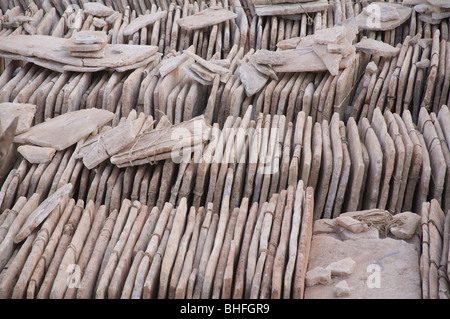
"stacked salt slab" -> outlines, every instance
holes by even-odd
[[[433,25],[438,24],[444,19],[450,18],[450,3],[445,0],[405,0],[402,5],[410,6],[414,6],[414,10],[419,14],[419,19],[422,21]]]
[[[70,55],[74,57],[87,58],[103,58],[105,55],[105,50],[107,42],[107,34],[103,32],[99,31],[80,31],[72,38],[73,42],[69,47]]]

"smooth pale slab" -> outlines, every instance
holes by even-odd
[[[14,118],[18,117],[18,122],[16,130],[16,134],[19,134],[25,131],[31,127],[36,110],[36,105],[31,104],[13,103],[5,102],[7,103],[0,103],[0,128],[3,130],[7,128],[12,122]]]
[[[106,110],[92,108],[72,112],[61,115],[34,126],[26,132],[16,136],[13,142],[24,144],[30,143],[36,145],[46,147],[51,147],[58,151],[64,150],[79,141],[110,121],[115,118],[115,114]]]
[[[232,19],[237,18],[237,14],[231,11],[218,7],[211,7],[195,14],[177,20],[178,24],[181,28],[189,31],[201,29],[210,26],[218,24]]]
[[[25,222],[19,231],[14,239],[14,243],[18,243],[22,241],[28,237],[34,230],[37,227],[41,224],[66,195],[70,193],[72,189],[72,184],[68,183],[61,187],[55,192],[47,198],[30,214]]]
[[[87,2],[89,3],[84,3],[83,6],[84,11],[86,14],[90,14],[94,16],[105,17],[112,15],[115,11],[110,7],[109,7],[97,2]]]
[[[19,146],[17,150],[29,163],[34,164],[44,164],[50,162],[55,154],[55,149],[47,147],[42,147],[31,145],[21,145],[23,146]]]
[[[102,44],[107,42],[108,38],[106,32],[98,31],[85,30],[78,32],[74,37],[74,42],[77,44]]]
[[[255,68],[249,63],[244,63],[238,68],[239,76],[240,74],[240,79],[244,87],[247,96],[251,96],[255,94],[261,90],[267,82],[269,78],[262,74]]]
[[[360,42],[355,45],[357,51],[360,51],[365,53],[374,55],[390,57],[396,56],[400,53],[400,48],[394,47],[384,42],[373,39],[367,38],[363,38]]]
[[[153,24],[157,21],[166,17],[167,15],[167,11],[160,11],[158,12],[142,15],[131,21],[126,27],[123,32],[124,36],[128,36],[133,35],[133,34],[141,29]]]

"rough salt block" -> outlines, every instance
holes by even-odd
[[[319,284],[327,284],[331,282],[331,271],[328,269],[321,267],[316,267],[306,273],[306,286],[309,287]]]
[[[339,226],[337,226],[336,233],[338,233],[342,240],[350,240],[371,239],[379,239],[379,233],[378,229],[374,227],[370,227],[367,231],[359,233],[354,233],[347,229],[343,227]]]
[[[354,233],[359,233],[367,231],[369,228],[367,225],[349,216],[340,216],[336,218],[336,224],[343,227],[348,230]]]
[[[333,287],[333,293],[335,297],[348,297],[350,294],[350,288],[346,280],[342,280]]]
[[[410,212],[405,212],[394,215],[393,220],[401,220],[402,224],[398,226],[392,227],[391,226],[390,231],[397,239],[409,239],[413,237],[416,232],[417,228],[419,225],[421,219],[420,215]]]
[[[356,263],[351,257],[348,257],[341,260],[334,262],[331,263],[325,268],[330,270],[332,276],[347,276],[353,273]]]
[[[56,152],[57,151],[53,148],[47,147],[42,147],[30,145],[20,145],[17,150],[29,163],[34,164],[44,164],[50,162],[54,156]]]

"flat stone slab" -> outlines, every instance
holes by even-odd
[[[177,20],[178,25],[183,29],[188,30],[188,31],[201,29],[210,26],[218,24],[232,19],[237,18],[237,14],[231,11],[218,7],[211,7],[195,14]]]
[[[79,32],[74,36],[75,44],[102,44],[107,42],[107,38],[108,38],[107,34],[105,32],[99,31],[84,30]]]
[[[38,146],[47,147],[51,147],[58,151],[63,150],[73,145],[113,119],[115,114],[106,110],[93,108],[91,109],[85,109],[64,114],[48,120],[32,127],[26,132],[16,136],[14,140],[15,143],[26,144],[30,143]]]
[[[345,276],[332,276],[330,283],[326,285],[317,285],[305,288],[305,299],[331,299],[336,298],[333,292],[333,287],[345,278],[352,293],[346,298],[372,299],[421,299],[421,284],[419,266],[419,245],[390,238],[378,239],[340,240],[328,235],[313,235],[308,270],[326,266],[332,263],[349,257],[355,261],[354,269],[351,275]]]

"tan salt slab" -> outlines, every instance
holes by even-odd
[[[210,26],[214,25],[233,19],[237,18],[237,14],[231,11],[218,7],[211,7],[192,15],[177,20],[178,24],[181,28],[189,31],[201,29]]]
[[[335,200],[333,211],[333,217],[339,216],[342,210],[345,195],[347,190],[347,186],[349,178],[351,165],[351,161],[346,133],[346,128],[344,123],[340,120],[339,127],[340,133],[342,141],[343,157],[342,169],[338,187]]]
[[[398,55],[401,49],[392,46],[384,42],[369,38],[364,38],[355,45],[357,51],[363,52],[367,54],[382,56],[391,57]]]
[[[444,187],[446,171],[446,165],[444,156],[440,145],[440,141],[435,128],[428,113],[424,107],[419,112],[419,117],[418,126],[421,131],[429,153],[430,158],[431,170],[430,190],[433,197],[441,204]]]
[[[317,267],[325,267],[332,263],[345,258],[352,258],[355,262],[353,273],[345,277],[351,292],[350,298],[367,299],[421,299],[421,284],[418,260],[420,250],[417,244],[413,244],[390,238],[379,239],[339,240],[327,235],[314,235],[312,239],[308,269],[313,269]],[[334,299],[333,288],[343,278],[340,276],[332,276],[330,284],[306,287],[305,294],[305,299]]]
[[[377,207],[383,209],[386,207],[388,198],[390,191],[390,187],[392,175],[394,171],[394,167],[396,158],[396,151],[394,143],[387,130],[387,126],[382,114],[379,108],[375,108],[374,112],[371,125],[377,136],[380,144],[383,151],[383,175],[381,179],[379,199]]]
[[[132,35],[136,32],[143,28],[145,28],[153,24],[157,21],[163,19],[167,17],[167,11],[158,11],[160,12],[151,13],[142,15],[131,21],[126,27],[123,32],[124,36],[128,36]]]
[[[339,117],[338,113],[335,113],[331,120],[329,128],[330,132],[332,154],[333,160],[333,169],[328,191],[326,202],[324,210],[323,218],[329,219],[331,217],[335,199],[340,177],[343,163],[343,155],[342,142],[340,134],[339,125]]]
[[[4,103],[0,103],[0,126],[3,131],[13,122],[14,118],[18,117],[18,121],[16,130],[16,134],[20,134],[30,128],[32,124],[36,110],[36,105],[31,104],[11,103],[8,102]]]
[[[239,76],[241,81],[243,85],[247,96],[251,96],[255,94],[261,90],[267,82],[268,78],[261,73],[254,67],[249,63],[243,63],[238,69]]]
[[[359,127],[359,131],[362,141],[366,147],[370,162],[366,183],[363,203],[362,207],[365,209],[373,208],[377,206],[380,188],[381,188],[380,183],[382,175],[383,161],[383,154],[381,146],[375,133],[368,121],[367,118],[362,118]]]
[[[277,16],[279,15],[284,16],[299,15],[297,14],[317,12],[327,10],[330,6],[328,0],[319,0],[317,1],[312,1],[299,4],[291,4],[265,5],[255,5],[255,11],[258,16]]]
[[[45,147],[51,147],[58,151],[65,149],[81,140],[100,127],[112,120],[115,116],[115,114],[105,110],[99,109],[85,109],[64,114],[51,119],[32,127],[30,130],[15,137],[14,142],[23,144],[30,143]]]
[[[322,213],[324,209],[328,191],[333,170],[333,158],[331,146],[331,139],[329,131],[328,123],[325,119],[322,123],[322,138],[323,142],[322,159],[318,184],[317,185],[315,196],[316,200],[316,204],[314,208],[314,220],[320,219],[322,217]]]
[[[42,164],[50,162],[55,154],[55,149],[46,147],[42,147],[29,145],[21,145],[23,146],[19,146],[17,150],[29,163],[34,164],[38,164],[42,163]]]
[[[350,155],[351,161],[351,166],[347,192],[345,210],[348,211],[356,211],[358,206],[361,189],[364,176],[364,167],[365,167],[362,155],[362,151],[360,139],[357,124],[352,116],[348,121],[346,126],[347,130],[347,137],[348,147]]]
[[[372,8],[377,8],[369,12],[375,12],[369,15],[365,12],[361,12],[360,14],[353,18],[343,21],[343,25],[355,25],[359,27],[359,29],[365,30],[380,31],[385,31],[392,30],[399,26],[409,19],[411,15],[412,8],[405,6],[401,4],[380,2],[371,3]],[[377,22],[377,16],[379,17],[381,12],[382,16],[389,12],[397,12],[394,14],[398,14],[399,18],[388,21],[381,21],[381,17]]]

